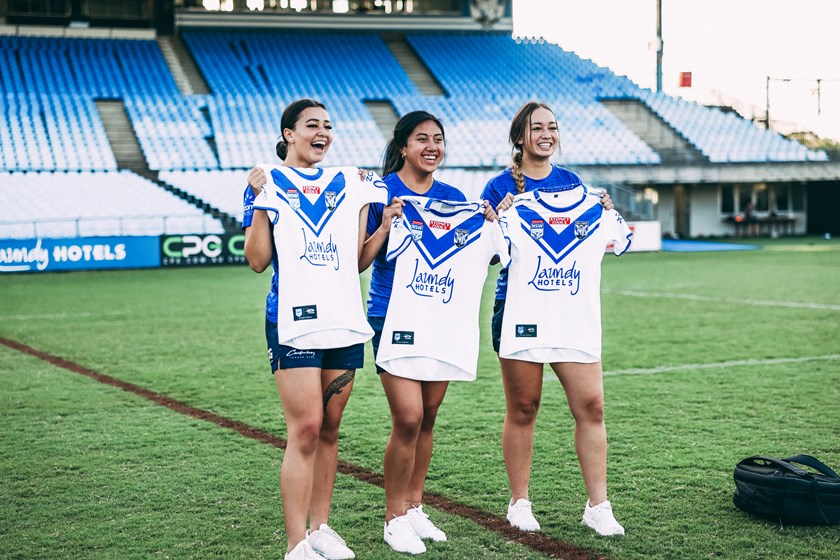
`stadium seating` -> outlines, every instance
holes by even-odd
[[[0,199],[4,200],[0,208],[0,238],[64,237],[127,235],[154,235],[184,233],[220,233],[224,231],[221,222],[144,178],[128,171],[112,172],[34,172],[0,172]]]
[[[422,95],[379,35],[282,32],[190,31],[181,34],[211,90],[208,95],[181,95],[155,41],[146,39],[79,38],[0,36],[0,170],[4,182],[0,237],[20,234],[18,221],[30,219],[29,234],[41,235],[46,225],[33,223],[37,220],[64,220],[70,226],[49,226],[71,235],[95,230],[148,231],[139,219],[126,223],[141,206],[158,220],[158,232],[172,229],[160,217],[202,211],[169,205],[172,196],[139,176],[117,172],[118,166],[95,100],[121,100],[150,169],[162,172],[166,180],[225,212],[240,217],[244,170],[258,162],[278,163],[274,150],[283,109],[291,100],[305,96],[324,100],[333,117],[335,140],[325,165],[350,165],[378,169],[387,139],[366,107],[364,101],[389,101],[399,114],[423,108],[441,117],[447,132],[447,153],[441,177],[476,197],[491,173],[509,164],[511,152],[507,139],[510,118],[525,100],[542,99],[555,109],[561,129],[561,162],[570,165],[660,165],[660,156],[601,102],[610,99],[638,99],[711,163],[825,161],[828,155],[759,128],[735,115],[643,89],[629,80],[557,46],[533,41],[520,42],[502,33],[413,33],[406,39],[443,88],[445,95]],[[6,183],[18,184],[23,176],[42,185],[61,184],[60,192],[97,186],[99,195],[86,195],[30,213],[6,200],[10,191]],[[161,191],[160,208],[154,197],[139,203],[135,196],[149,189]],[[105,184],[131,185],[138,190],[128,197],[122,189],[103,190]],[[112,205],[113,226],[105,226],[103,200]],[[204,232],[221,228],[220,223],[201,223]],[[84,199],[91,207],[73,206]]]

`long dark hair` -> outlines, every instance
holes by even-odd
[[[281,134],[276,145],[276,152],[281,160],[286,160],[288,149],[288,144],[283,132],[287,129],[294,129],[301,114],[306,108],[318,107],[326,110],[325,105],[321,102],[313,99],[305,98],[294,101],[285,108],[281,118]]]
[[[424,122],[431,121],[435,123],[440,129],[445,141],[445,133],[443,125],[439,119],[431,113],[422,110],[409,112],[402,117],[395,126],[392,139],[387,144],[384,152],[382,174],[383,177],[389,174],[400,170],[404,163],[404,159],[400,150],[407,146],[408,140],[415,128]]]
[[[554,111],[545,103],[534,101],[530,101],[523,105],[518,111],[512,120],[509,135],[509,140],[513,147],[512,155],[511,172],[516,184],[517,193],[522,193],[525,189],[525,182],[521,167],[523,155],[523,144],[521,140],[530,129],[531,120],[531,116],[533,112],[540,108],[544,108],[554,114]]]

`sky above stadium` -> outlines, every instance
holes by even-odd
[[[764,115],[768,78],[771,119],[798,122],[819,133],[840,140],[840,0],[662,0],[663,71],[662,84],[664,93],[706,103],[720,100],[746,104],[747,109]],[[642,87],[656,89],[656,0],[513,0],[514,35],[525,37],[542,37],[631,79]],[[692,72],[692,88],[679,87],[680,72]]]

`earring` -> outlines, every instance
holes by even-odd
[[[405,153],[401,153],[401,156],[404,161],[406,157],[406,154]]]

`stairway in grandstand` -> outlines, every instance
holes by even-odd
[[[141,171],[148,170],[149,166],[131,124],[123,102],[108,100],[96,100],[95,104],[105,128],[110,145],[119,168]]]
[[[137,171],[137,173],[153,182],[165,190],[201,210],[206,214],[220,220],[223,227],[226,232],[233,233],[239,232],[241,223],[237,217],[230,213],[226,212],[206,201],[204,198],[171,183],[167,179],[169,174],[151,170]]]
[[[400,117],[392,103],[389,101],[378,101],[366,100],[362,102],[368,110],[385,138],[391,138],[396,125]]]
[[[606,107],[640,138],[659,154],[663,164],[695,164],[709,160],[696,148],[682,137],[676,130],[655,113],[644,103],[637,99],[605,99],[600,102]]]
[[[176,84],[183,95],[204,94],[210,94],[207,84],[183,42],[176,36],[158,36],[157,41],[164,59],[171,72]]]
[[[423,95],[437,96],[441,96],[446,94],[442,86],[413,48],[406,40],[403,35],[396,35],[384,34],[382,39],[397,61],[402,67]]]

